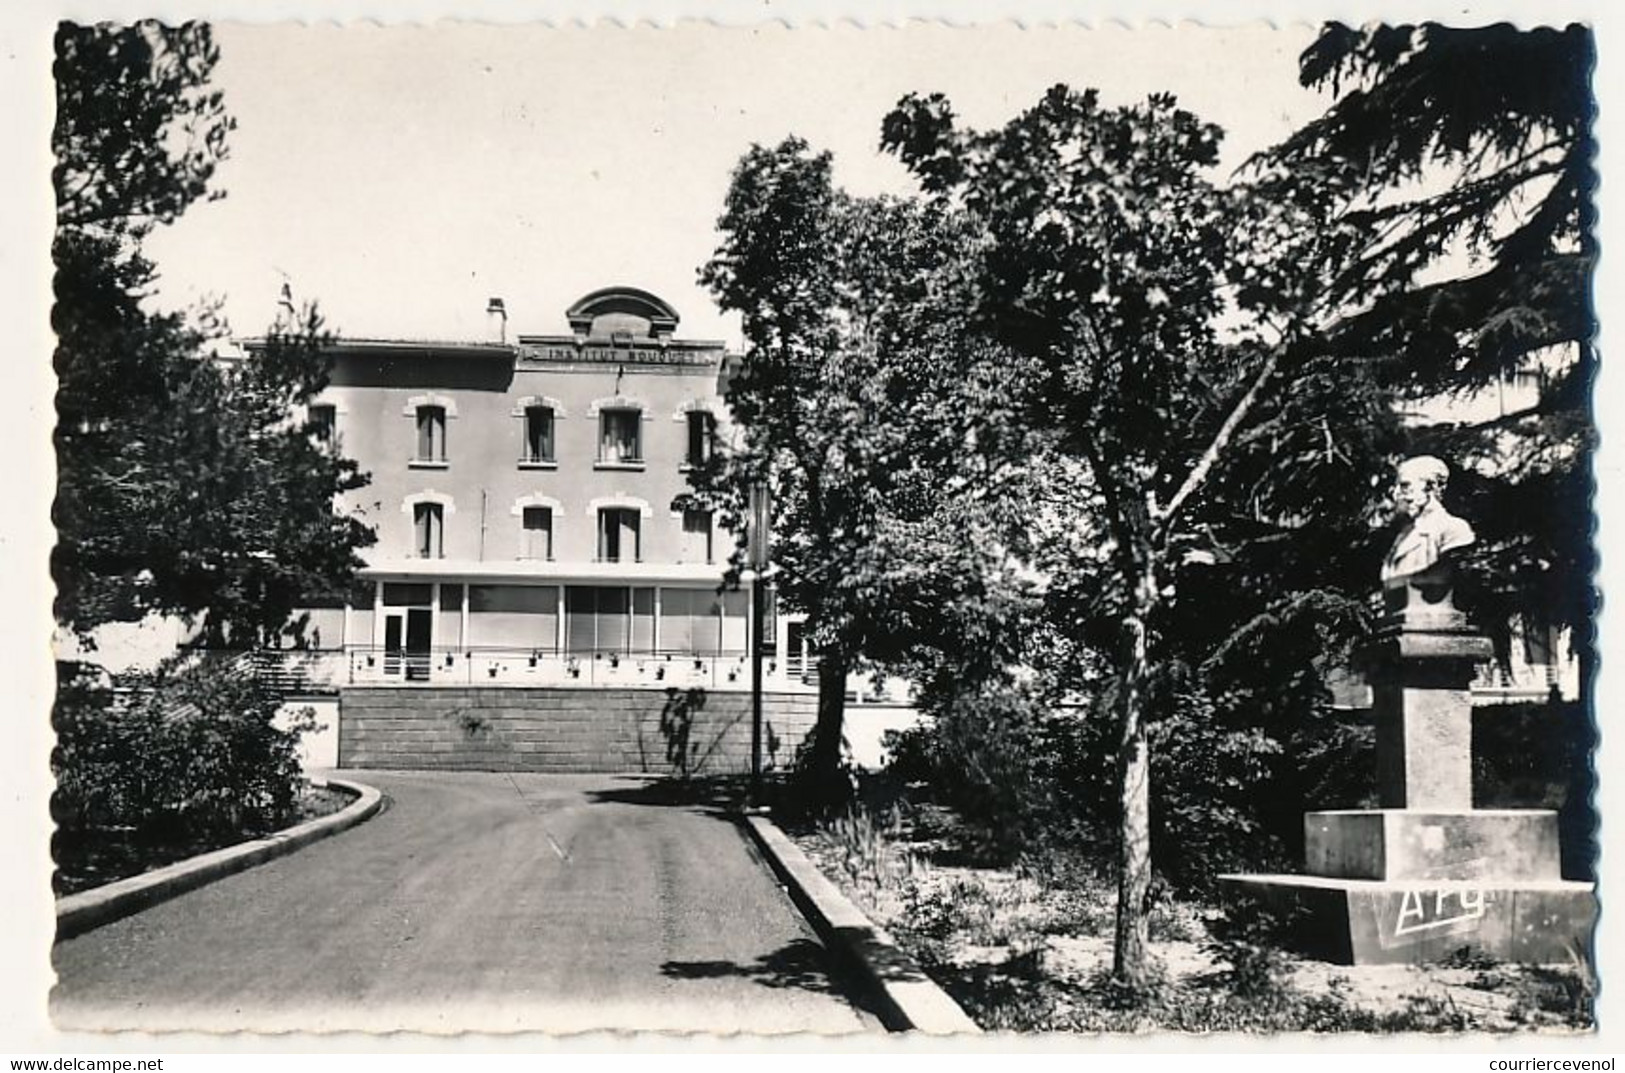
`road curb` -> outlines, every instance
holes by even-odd
[[[382,792],[364,784],[328,777],[326,785],[357,794],[356,800],[336,813],[314,819],[264,838],[242,843],[189,858],[155,870],[62,898],[57,903],[57,941],[64,940],[157,904],[204,885],[287,854],[356,825],[376,814],[382,805]]]
[[[976,1034],[982,1031],[883,929],[872,922],[822,874],[801,850],[771,820],[759,815],[745,815],[742,822],[793,900],[828,946],[860,973],[878,1001],[880,1018],[889,1030],[918,1032],[931,1035]]]

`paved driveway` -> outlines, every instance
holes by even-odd
[[[623,1029],[729,1032],[849,1032],[880,1027],[873,1017],[854,1008],[828,973],[826,953],[735,824],[704,809],[650,803],[655,786],[643,779],[590,776],[357,772],[389,796],[385,812],[342,834],[56,946],[52,1013],[62,1027],[314,1030],[413,1028],[430,1032]]]

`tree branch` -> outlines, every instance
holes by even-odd
[[[1247,417],[1266,383],[1274,373],[1286,351],[1288,343],[1284,338],[1271,351],[1246,391],[1233,408],[1177,492],[1152,520],[1159,527],[1165,525],[1202,484],[1241,424]]]

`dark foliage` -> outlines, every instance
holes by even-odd
[[[1114,751],[1115,720],[1109,696],[1089,705],[1057,706],[1028,691],[987,689],[957,698],[918,727],[889,738],[893,775],[920,783],[933,800],[950,807],[968,824],[979,859],[1005,861],[1081,852],[1096,860],[1111,856],[1120,809]],[[1226,726],[1201,694],[1175,693],[1159,698],[1153,732],[1152,861],[1158,875],[1180,892],[1207,892],[1220,871],[1279,867],[1286,857],[1274,825],[1278,812],[1302,803],[1295,797],[1283,802],[1278,796],[1297,788],[1283,781],[1274,764],[1282,748],[1255,728]]]
[[[1461,513],[1472,520],[1481,538],[1464,565],[1477,594],[1476,618],[1504,644],[1511,620],[1568,627],[1585,684],[1593,671],[1596,556],[1591,534],[1591,455],[1596,433],[1589,407],[1597,360],[1590,279],[1596,258],[1591,76],[1595,61],[1595,38],[1586,26],[1456,28],[1432,23],[1417,25],[1327,26],[1301,60],[1301,81],[1339,94],[1327,112],[1256,162],[1271,196],[1325,201],[1339,206],[1356,229],[1326,267],[1326,292],[1347,311],[1325,334],[1332,351],[1369,364],[1384,381],[1413,401],[1533,379],[1536,393],[1517,410],[1419,430],[1413,446],[1464,466]]]
[[[332,509],[334,495],[365,483],[355,467],[289,417],[325,386],[328,365],[320,319],[313,311],[285,318],[250,357],[227,362],[207,352],[218,326],[208,310],[195,325],[179,314],[149,311],[157,273],[139,245],[154,226],[172,221],[205,194],[232,125],[218,93],[206,85],[217,56],[207,25],[140,23],[130,27],[61,25],[57,37],[55,294],[58,493],[52,516],[59,534],[53,560],[58,620],[84,636],[104,622],[137,620],[150,614],[201,615],[207,638],[251,645],[283,627],[294,607],[343,591],[371,532]]]
[[[1063,688],[1101,691],[1113,703],[1115,725],[1098,743],[1116,763],[1120,895],[1116,965],[1125,986],[1136,987],[1146,967],[1146,917],[1157,826],[1196,835],[1201,804],[1158,793],[1153,746],[1200,739],[1210,750],[1183,763],[1262,756],[1276,747],[1258,724],[1303,710],[1301,680],[1325,664],[1328,635],[1356,631],[1374,536],[1367,497],[1396,441],[1396,420],[1380,381],[1322,346],[1319,332],[1328,316],[1320,265],[1343,248],[1350,228],[1320,201],[1278,197],[1247,184],[1223,190],[1208,178],[1223,133],[1159,93],[1131,106],[1105,107],[1096,92],[1059,86],[999,129],[959,128],[946,98],[909,95],[884,121],[882,141],[918,177],[931,203],[962,210],[983,232],[970,268],[978,279],[968,323],[1031,363],[1019,413],[1072,470],[1072,487],[1043,507],[1062,520],[1034,558],[1048,579],[1046,622],[1063,640],[1062,659],[1081,648],[1095,656],[1071,669],[1049,662]],[[1214,667],[1231,650],[1270,648],[1291,649],[1269,663],[1286,691],[1248,689],[1248,677]],[[1221,799],[1239,779],[1209,767]],[[1158,731],[1155,721],[1177,714],[1185,723],[1175,732]],[[1261,697],[1275,710],[1236,718]]]
[[[302,779],[296,752],[299,736],[315,724],[308,712],[280,728],[274,721],[281,700],[235,660],[189,656],[116,694],[70,666],[61,683],[54,715],[57,744],[52,759],[58,782],[51,809],[60,831],[70,836],[101,831],[128,831],[147,839],[177,841],[263,834],[292,820]]]
[[[1598,730],[1588,705],[1579,702],[1551,702],[1480,707],[1474,711],[1474,805],[1480,808],[1541,808],[1557,810],[1563,874],[1571,880],[1593,881],[1596,877],[1600,815],[1594,802],[1599,780],[1594,761]]]
[[[805,613],[809,640],[819,657],[820,699],[818,724],[799,766],[808,795],[839,811],[849,790],[840,770],[845,680],[863,666],[895,667],[919,658],[921,647],[995,665],[1008,650],[1010,612],[1021,605],[1024,588],[994,536],[1001,518],[986,508],[1022,453],[1020,427],[1005,419],[1023,366],[962,327],[964,246],[972,237],[956,215],[918,202],[853,197],[833,186],[830,157],[793,137],[773,147],[753,146],[736,167],[719,227],[724,240],[700,274],[723,308],[741,312],[747,344],[746,358],[727,385],[727,400],[743,435],[690,474],[692,497],[720,511],[729,527],[742,534],[751,488],[764,485],[771,492],[775,583],[784,607]],[[742,546],[731,563],[736,577],[744,565]]]

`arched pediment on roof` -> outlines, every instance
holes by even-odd
[[[593,291],[580,299],[569,308],[567,316],[573,333],[580,337],[609,337],[623,332],[634,338],[668,338],[674,331],[680,318],[675,309],[663,300],[645,290],[623,286],[612,286]]]

